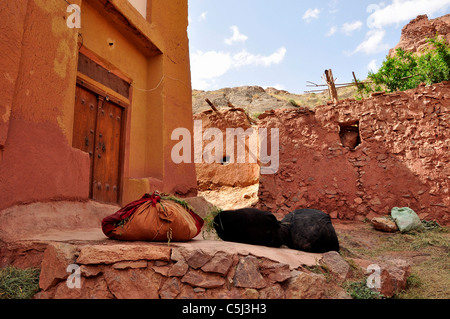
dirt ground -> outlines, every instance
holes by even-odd
[[[356,258],[374,261],[378,260],[403,259],[410,263],[412,270],[406,290],[394,296],[395,298],[410,299],[450,299],[450,227],[441,227],[421,232],[412,232],[405,234],[399,232],[389,233],[375,230],[370,222],[361,222],[333,220],[333,224],[338,235],[341,248],[341,255],[345,258]]]

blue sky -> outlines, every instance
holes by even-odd
[[[353,70],[359,79],[366,79],[369,69],[378,69],[391,47],[399,42],[402,27],[419,14],[427,14],[430,19],[450,13],[450,0],[387,0],[380,2],[369,0],[328,0],[320,1],[298,0],[189,0],[189,21],[188,34],[190,42],[190,50],[192,81],[193,89],[212,90],[221,88],[248,85],[270,86],[296,93],[302,93],[310,88],[306,87],[306,81],[322,83],[321,77],[325,69],[331,68],[338,83],[351,82]]]

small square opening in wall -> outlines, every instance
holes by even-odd
[[[355,149],[357,146],[361,144],[361,139],[359,129],[359,121],[353,121],[355,122],[341,123],[339,125],[339,134],[341,141],[342,145],[351,149]]]
[[[230,156],[224,156],[221,161],[222,166],[223,165],[226,165],[230,163]]]

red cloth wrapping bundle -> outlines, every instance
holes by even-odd
[[[102,221],[102,229],[105,235],[111,239],[124,240],[168,241],[187,241],[193,238],[199,234],[204,223],[203,219],[189,208],[173,200],[173,197],[160,195],[157,191],[152,194],[146,194],[140,199],[130,203],[112,215],[105,217]]]

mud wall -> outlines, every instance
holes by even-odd
[[[259,207],[271,211],[280,217],[297,208],[311,207],[323,210],[333,218],[362,220],[376,216],[389,214],[392,207],[408,206],[417,212],[420,218],[448,224],[450,208],[449,183],[450,175],[450,81],[430,86],[420,86],[415,89],[391,94],[377,93],[372,98],[360,101],[346,99],[337,103],[318,106],[314,111],[296,110],[285,110],[267,111],[260,116],[259,127],[278,127],[280,131],[280,168],[275,175],[260,175]]]
[[[259,172],[258,155],[249,148],[249,137],[245,137],[245,163],[237,163],[238,145],[238,141],[236,137],[227,140],[227,128],[241,128],[245,131],[252,128],[252,124],[244,112],[240,110],[230,110],[219,114],[212,111],[207,111],[194,115],[194,134],[202,137],[202,151],[213,155],[214,162],[209,164],[205,160],[205,155],[201,163],[196,163],[197,182],[199,190],[214,190],[221,186],[244,187],[258,183],[259,177]],[[205,134],[206,129],[219,129],[222,134],[221,141],[222,145],[222,149],[214,149],[208,152],[208,146],[214,146],[215,136],[210,139]],[[227,143],[233,148],[233,159],[227,158]],[[253,125],[253,131],[257,136],[257,127]],[[250,158],[254,158],[253,163],[250,163]]]

